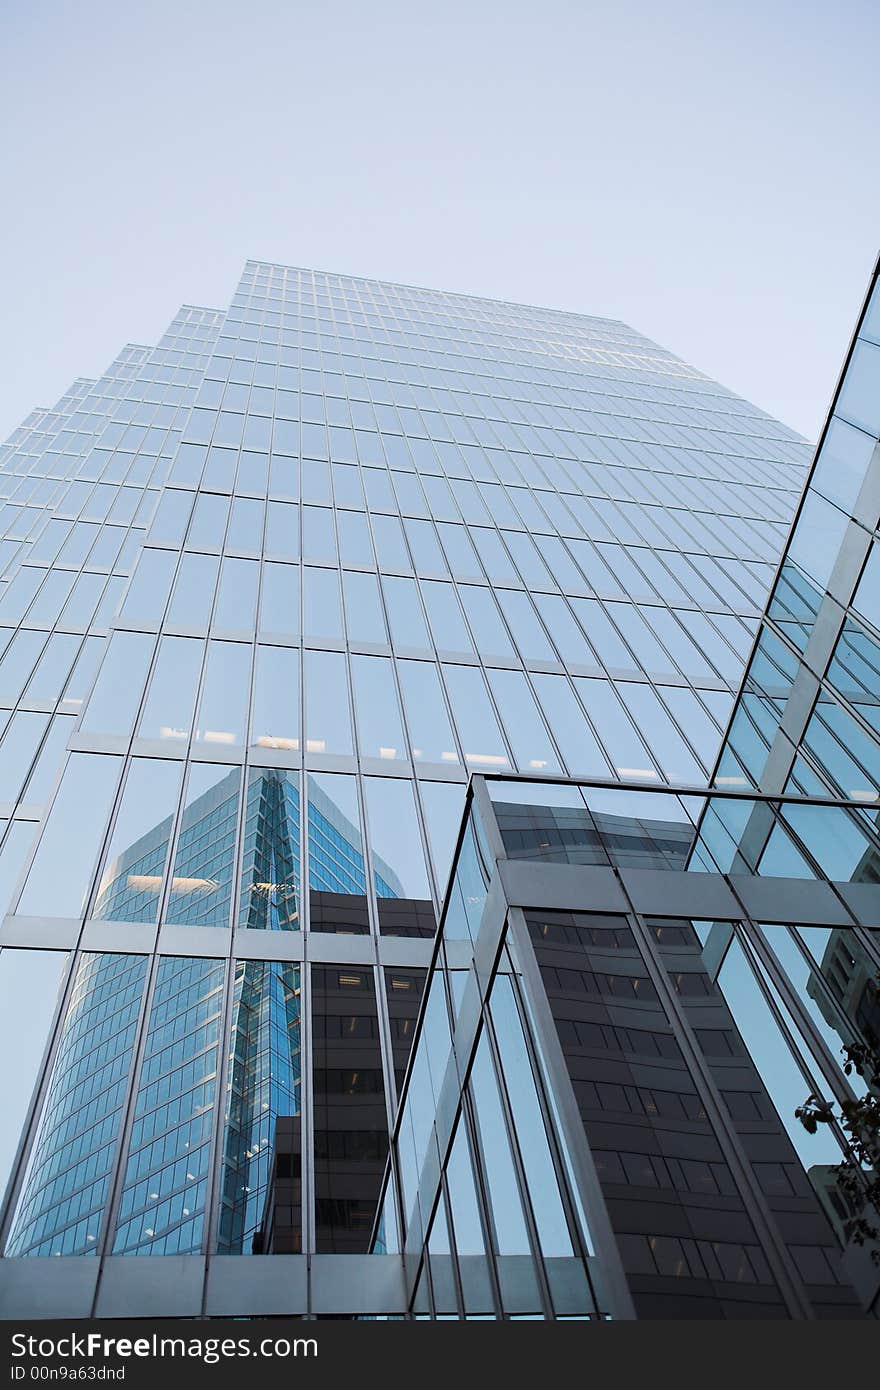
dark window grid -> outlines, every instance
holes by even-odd
[[[684,1120],[708,1123],[706,1112],[696,1092],[690,1091],[679,1092],[572,1077],[572,1084],[580,1110],[608,1110],[666,1120]]]
[[[636,1273],[645,1272],[651,1268],[659,1275],[676,1278],[710,1279],[714,1282],[774,1285],[764,1254],[758,1245],[679,1238],[667,1236],[633,1236],[621,1237],[625,1265]]]
[[[563,967],[541,965],[541,973],[548,990],[552,989],[554,993],[593,995],[646,1002],[655,1004],[659,1002],[656,990],[647,976],[638,974],[611,974],[596,970],[586,971]]]

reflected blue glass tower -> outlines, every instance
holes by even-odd
[[[222,971],[205,961],[178,959],[161,962],[153,996],[119,1207],[114,1252],[128,1254],[177,1252],[198,1246],[204,1221],[205,1183],[217,1073],[217,1039],[222,1020]],[[115,1135],[119,1127],[119,1079],[127,1070],[145,975],[143,956],[87,956],[78,978],[17,1221],[10,1238],[8,1254],[95,1253],[113,1147],[96,1154],[93,1147],[100,1134]],[[232,990],[230,1059],[218,1239],[219,1253],[245,1253],[262,1223],[277,1118],[300,1115],[300,970],[294,963],[238,961]],[[245,813],[243,903],[247,930],[296,930],[299,898],[299,796],[287,773],[266,768],[251,775]],[[218,861],[230,873],[223,851],[235,833],[238,776],[236,772],[187,807],[179,837],[177,892],[192,899],[186,922],[199,926],[223,884],[189,876],[191,849],[211,837]],[[123,922],[144,920],[145,883],[152,886],[167,854],[171,822],[165,820],[108,864],[96,901],[94,917]],[[313,851],[323,870],[312,876],[313,892],[366,894],[365,867],[355,828],[325,794],[313,787],[310,796]],[[383,897],[395,897],[395,873],[376,859],[375,888]]]

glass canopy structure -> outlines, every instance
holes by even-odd
[[[78,381],[52,410],[34,412],[0,453],[0,1030],[20,1065],[7,1084],[0,1306],[6,1316],[695,1316],[859,1316],[874,1296],[866,1268],[840,1264],[846,1229],[824,1155],[804,1160],[791,1109],[816,1085],[841,1096],[840,1044],[873,1018],[878,702],[872,546],[879,514],[877,295],[864,313],[805,494],[811,449],[784,426],[619,322],[249,261],[228,310],[183,307],[156,347],[127,346],[99,381]],[[781,1092],[730,980],[764,998],[801,1080]],[[595,1002],[575,1016],[556,1007],[574,975]],[[738,1074],[723,1092],[755,1096],[752,1115],[722,1109],[724,1070]],[[735,1040],[727,1059],[698,1047],[697,1033]],[[598,1070],[583,1065],[581,1023],[602,1055]],[[489,1199],[497,1181],[512,1223],[502,1232]],[[718,1214],[718,1227],[696,1235],[697,1210]],[[506,1086],[511,1066],[535,1089]]]

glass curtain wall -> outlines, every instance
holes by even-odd
[[[17,1103],[23,1142],[7,1157],[6,1254],[365,1252],[412,1022],[412,1003],[430,955],[471,773],[498,771],[703,786],[709,775],[806,473],[810,449],[793,432],[620,322],[249,261],[227,309],[183,308],[156,347],[128,346],[99,381],[78,381],[53,409],[35,411],[0,451],[0,876],[11,1001],[34,952],[63,961],[32,1043],[30,1101]],[[64,1135],[100,1125],[102,1164],[85,1171]],[[117,975],[128,1012],[117,1019],[102,994]],[[102,1049],[116,1026],[126,1035],[105,1076]],[[67,1091],[72,1065],[87,1068],[89,1085]],[[455,1239],[455,1211],[434,1246]],[[461,1145],[486,1142],[473,1127]]]

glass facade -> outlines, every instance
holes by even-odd
[[[823,1126],[810,1135],[794,1113],[811,1095],[832,1104],[866,1093],[864,1080],[843,1070],[842,1045],[878,1041],[876,895],[850,894],[874,839],[855,802],[816,803],[727,793],[673,795],[660,789],[476,778],[395,1132],[376,1249],[385,1248],[387,1224],[399,1223],[411,1271],[410,1308],[415,1316],[598,1316],[664,1318],[859,1318],[876,1300],[878,1279],[868,1254],[850,1241],[850,1217],[832,1172],[847,1154],[841,1131]],[[809,843],[814,831],[862,850],[826,877],[815,869]],[[434,1253],[432,1237],[463,1198],[468,1193],[469,1232]],[[746,860],[753,838],[769,848]],[[467,942],[468,970],[455,948]]]
[[[50,957],[51,995],[25,1067],[32,1100],[9,1099],[22,1140],[7,1160],[2,1250],[29,1279],[27,1259],[92,1254],[109,1316],[148,1255],[177,1254],[205,1272],[198,1312],[268,1311],[255,1292],[263,1257],[314,1260],[280,1311],[322,1310],[314,1270],[335,1270],[350,1314],[565,1316],[631,1315],[633,1290],[593,1228],[609,1219],[599,1178],[586,1197],[518,958],[528,939],[537,968],[624,982],[671,969],[661,947],[614,925],[560,968],[522,926],[499,942],[488,994],[473,969],[487,884],[497,876],[478,815],[459,834],[472,776],[508,775],[509,798],[492,812],[499,857],[522,870],[657,873],[688,883],[747,878],[872,883],[871,780],[871,560],[851,583],[831,668],[817,671],[816,731],[792,735],[786,703],[803,712],[802,671],[841,596],[845,551],[877,522],[866,477],[876,310],[866,315],[836,411],[842,433],[827,432],[767,614],[763,614],[808,471],[810,448],[788,429],[617,321],[250,262],[226,311],[184,307],[156,348],[127,347],[99,381],[78,381],[52,411],[35,411],[0,452],[0,813],[1,977],[14,1017],[18,979]],[[870,943],[848,965],[842,924],[832,917],[819,955],[789,922],[768,966],[749,937],[690,926],[675,950],[724,955],[716,994],[738,952],[765,994],[792,970],[819,1033],[841,1013],[822,985],[825,956],[867,988]],[[759,1291],[739,1301],[808,1317],[817,1305],[752,1213],[742,1182],[717,1176],[740,1236],[685,1237],[691,1279],[718,1286],[736,1261]],[[368,1271],[423,1242],[426,1258],[394,1308]],[[767,801],[763,793],[861,798],[861,819],[809,820],[816,805]],[[644,1032],[673,1039],[680,1016],[643,988]],[[754,739],[774,763],[773,721],[796,750],[784,777],[767,782]],[[450,1033],[459,1008],[484,1021],[465,1066]],[[694,1189],[676,1167],[657,1170],[691,1222]],[[665,1089],[683,1095],[694,1069],[659,1051],[651,1065],[682,1074]],[[428,1152],[445,1175],[429,1206],[420,1186]],[[616,1070],[619,1021],[594,1020]],[[822,532],[803,565],[796,539],[806,525]],[[704,1146],[723,1148],[730,1134],[709,1117]],[[421,1028],[433,1041],[408,1062],[422,995]],[[408,1065],[417,1105],[396,1114]],[[753,649],[746,685],[718,762],[743,670]],[[828,740],[859,769],[838,777]],[[732,992],[719,1032],[739,1027]],[[436,1125],[454,1119],[442,1155]],[[506,1078],[535,1075],[522,1092]]]
[[[877,532],[880,411],[880,290],[873,284],[816,456],[809,485],[802,501],[749,665],[741,698],[715,771],[716,783],[849,797],[865,803],[865,815],[878,822],[870,807],[880,799],[880,557]]]

